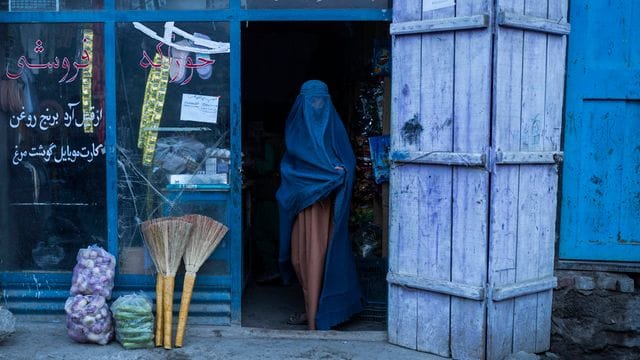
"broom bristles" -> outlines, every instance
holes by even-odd
[[[149,253],[156,268],[157,273],[162,274],[166,273],[164,258],[165,258],[165,250],[163,238],[164,235],[161,229],[161,223],[166,221],[168,219],[161,218],[156,219],[152,219],[142,222],[140,226],[143,234],[143,239],[149,251]]]
[[[181,217],[192,224],[191,238],[183,256],[185,265],[186,272],[195,274],[209,257],[219,244],[228,230],[227,226],[209,217],[201,215],[194,214]]]
[[[190,233],[192,226],[189,222],[184,221],[179,218],[172,218],[168,222],[167,231],[168,235],[164,239],[164,245],[167,252],[165,256],[167,275],[171,276],[175,276],[180,264],[186,248],[190,240]]]
[[[176,217],[165,217],[145,221],[141,224],[141,228],[144,235],[145,242],[158,272],[164,275],[175,275],[178,269],[186,247],[190,239],[191,223]]]

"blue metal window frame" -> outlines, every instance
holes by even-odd
[[[58,12],[0,12],[0,23],[102,23],[104,27],[106,114],[106,148],[107,224],[108,250],[117,255],[118,245],[117,223],[118,219],[116,143],[116,59],[115,49],[116,37],[116,22],[159,22],[172,21],[181,22],[215,21],[228,22],[230,27],[230,60],[231,138],[232,166],[230,170],[231,187],[228,196],[227,208],[230,228],[235,230],[230,241],[230,277],[202,275],[197,282],[203,285],[228,285],[231,289],[231,324],[240,324],[242,285],[242,215],[241,158],[242,141],[241,121],[241,23],[249,21],[376,21],[391,22],[392,16],[391,10],[381,9],[333,9],[247,10],[241,8],[241,0],[231,0],[228,9],[196,10],[120,10],[116,8],[116,0],[104,0],[104,8],[96,10],[65,10]],[[67,296],[72,273],[34,272],[0,272],[0,280],[5,292],[18,291],[21,298],[54,299]],[[117,275],[116,284],[126,287],[149,288],[156,286],[151,275]],[[54,310],[52,305],[45,302],[41,304],[29,304],[31,312]]]

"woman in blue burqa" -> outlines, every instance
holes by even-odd
[[[331,101],[326,84],[317,80],[311,80],[304,83],[285,124],[285,138],[286,150],[281,163],[281,184],[276,195],[280,211],[280,267],[284,282],[288,282],[293,275],[292,267],[303,289],[306,312],[301,317],[288,319],[290,323],[307,323],[309,330],[328,330],[333,326],[343,322],[362,309],[362,298],[358,283],[348,230],[348,221],[355,168],[355,158],[345,128]]]

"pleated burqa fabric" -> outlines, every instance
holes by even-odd
[[[296,235],[303,235],[304,241],[316,241],[320,235],[316,223],[313,227],[307,226],[307,219],[298,219],[304,210],[313,206],[324,200],[330,206],[328,235],[322,277],[315,318],[315,329],[326,330],[348,319],[354,314],[362,310],[362,299],[348,232],[348,222],[350,203],[355,172],[355,157],[343,124],[331,101],[326,84],[316,79],[304,83],[288,117],[285,128],[286,151],[281,162],[281,184],[276,195],[280,212],[280,249],[279,261],[283,278],[285,282],[293,276],[292,257],[292,229],[297,221]],[[306,266],[309,261],[300,259],[300,269]],[[304,221],[303,227],[307,231],[300,233],[300,221]],[[305,275],[299,275],[303,287]],[[305,299],[307,307],[313,302]],[[323,215],[315,217],[323,222]],[[304,289],[311,297],[310,293],[310,289]]]

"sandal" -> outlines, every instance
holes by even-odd
[[[307,324],[307,320],[306,313],[295,313],[290,315],[286,322],[287,324],[292,325],[305,325]]]

